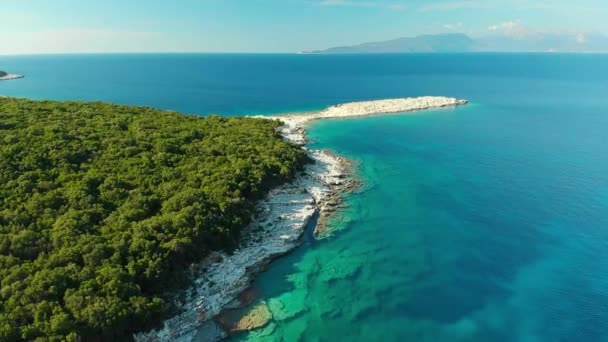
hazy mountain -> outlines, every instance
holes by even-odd
[[[386,53],[411,52],[440,52],[463,51],[470,51],[475,44],[474,40],[463,34],[441,34],[439,35],[423,35],[415,37],[408,37],[379,42],[372,42],[351,46],[335,47],[324,50],[311,51],[310,53]]]
[[[608,37],[600,34],[578,33],[561,34],[557,33],[531,33],[523,35],[504,35],[498,34],[474,39],[464,34],[450,34],[424,35],[413,37],[408,37],[385,41],[364,43],[359,45],[336,47],[323,50],[307,51],[303,53],[335,54],[356,53],[396,53],[419,52],[608,52]]]

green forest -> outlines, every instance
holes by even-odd
[[[170,293],[188,284],[187,267],[214,250],[234,248],[238,243],[241,229],[248,224],[255,213],[255,203],[273,187],[292,178],[310,160],[300,147],[282,140],[276,129],[279,123],[271,120],[248,118],[187,115],[145,107],[124,106],[98,102],[61,102],[0,98],[0,341],[81,341],[131,340],[133,332],[148,329],[172,310]]]
[[[3,77],[8,75],[8,73],[4,71],[0,71],[0,77]]]

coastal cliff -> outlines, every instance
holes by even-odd
[[[218,341],[224,339],[232,332],[241,331],[243,327],[256,328],[263,326],[273,318],[261,303],[252,309],[242,311],[242,315],[232,319],[231,325],[226,323],[226,317],[248,305],[250,301],[242,299],[244,291],[248,289],[255,276],[264,269],[271,260],[285,254],[299,246],[302,236],[315,215],[319,215],[317,230],[321,228],[322,222],[340,208],[341,194],[351,191],[358,186],[351,176],[351,164],[348,160],[325,151],[306,149],[306,123],[315,120],[329,118],[342,118],[414,111],[464,105],[468,101],[447,97],[420,97],[347,103],[333,106],[321,111],[264,117],[268,119],[281,121],[280,133],[287,140],[302,145],[314,161],[292,182],[272,190],[267,198],[258,205],[259,215],[244,234],[244,243],[233,254],[217,253],[192,268],[197,277],[193,286],[187,293],[184,301],[178,304],[183,313],[164,322],[164,326],[159,330],[134,335],[136,341]]]

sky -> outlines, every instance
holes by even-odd
[[[0,0],[0,54],[148,52],[295,52],[426,34],[462,32],[473,37],[489,35],[534,32],[600,33],[608,35],[608,0],[347,0],[52,0]]]

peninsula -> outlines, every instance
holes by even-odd
[[[341,207],[341,194],[355,190],[357,183],[351,176],[351,162],[326,151],[306,149],[306,124],[314,120],[329,118],[343,118],[395,113],[400,113],[451,107],[468,104],[466,100],[447,97],[418,97],[346,103],[329,107],[322,111],[271,116],[255,116],[282,122],[278,130],[286,140],[303,146],[314,163],[308,164],[296,179],[270,191],[269,196],[258,204],[258,217],[245,231],[241,247],[232,253],[215,253],[204,261],[193,267],[199,275],[181,303],[182,313],[164,322],[163,329],[137,334],[134,339],[141,342],[166,341],[220,341],[233,333],[266,325],[271,319],[281,318],[281,303],[273,303],[250,306],[252,299],[242,293],[248,289],[254,278],[271,260],[287,253],[298,246],[304,233],[314,216],[318,215],[317,231],[324,221]]]
[[[281,120],[284,124],[282,131],[283,135],[288,139],[301,144],[305,141],[302,134],[298,131],[310,121],[322,119],[335,118],[344,118],[396,113],[400,113],[457,106],[468,104],[467,100],[449,97],[435,96],[403,98],[368,101],[354,102],[335,105],[318,112],[300,113],[289,114],[272,117],[275,119]]]
[[[22,78],[25,76],[21,75],[13,74],[3,71],[0,71],[0,81],[5,80],[9,80]]]
[[[5,134],[4,147],[0,152],[0,193],[9,200],[0,203],[0,288],[0,322],[6,323],[0,331],[0,341],[89,339],[155,341],[218,341],[236,332],[265,326],[271,320],[285,319],[281,303],[253,304],[246,292],[255,276],[273,259],[291,251],[301,243],[304,232],[318,217],[317,230],[341,207],[342,194],[356,189],[357,182],[350,177],[352,167],[348,160],[325,151],[308,149],[306,145],[306,124],[312,120],[424,110],[466,104],[465,100],[443,97],[425,97],[346,103],[317,112],[251,118],[187,115],[145,107],[124,106],[104,103],[40,101],[0,97],[0,129]]]

